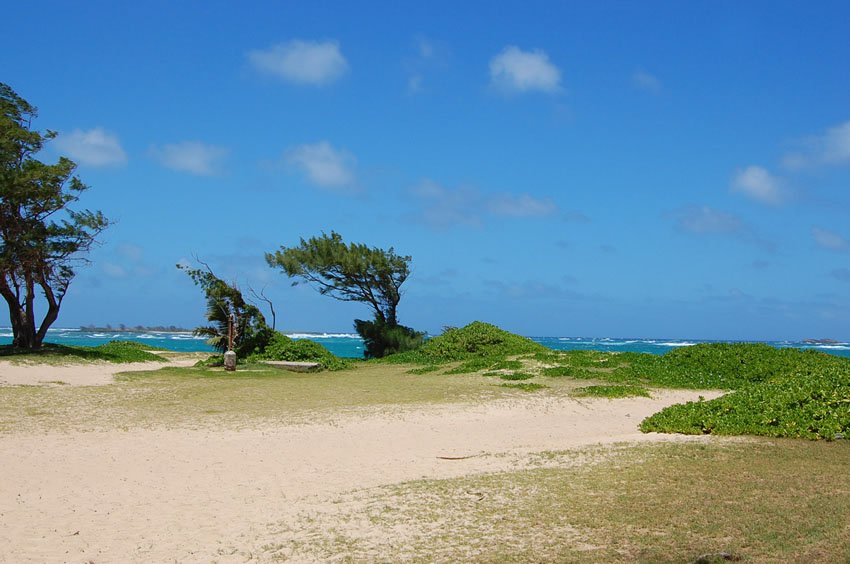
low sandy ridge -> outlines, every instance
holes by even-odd
[[[213,429],[193,430],[175,429],[0,435],[0,456],[3,477],[0,484],[0,554],[1,562],[191,562],[269,560],[262,547],[274,541],[272,524],[304,514],[346,492],[422,478],[442,478],[519,468],[533,453],[628,441],[686,440],[682,437],[639,433],[637,426],[643,418],[671,404],[697,399],[699,392],[661,391],[648,398],[611,400],[534,397],[499,401],[485,404],[392,407],[391,411],[374,409],[336,416],[330,423],[268,426],[244,430]]]

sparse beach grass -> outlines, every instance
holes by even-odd
[[[382,406],[479,402],[509,398],[535,387],[523,386],[516,388],[493,386],[491,381],[476,374],[447,375],[439,373],[409,374],[410,365],[355,362],[351,369],[307,374],[291,372],[261,364],[240,365],[235,373],[228,373],[220,368],[173,368],[118,374],[114,384],[99,386],[0,386],[0,433],[21,430],[48,431],[162,427],[202,427],[220,425],[251,426],[266,423],[296,423],[327,419],[335,413]],[[547,384],[546,393],[567,397],[578,384],[568,380]]]
[[[0,359],[21,364],[47,364],[56,365],[72,363],[99,362],[123,363],[144,362],[165,362],[169,354],[174,355],[175,353],[158,348],[131,341],[112,341],[95,347],[71,346],[46,343],[39,349],[35,350],[16,349],[8,345],[0,346]]]
[[[544,467],[443,480],[423,480],[362,492],[355,492],[294,521],[277,525],[277,539],[311,539],[298,545],[297,555],[320,560],[345,554],[352,561],[380,559],[438,562],[717,562],[728,560],[767,562],[845,562],[850,555],[850,485],[845,476],[850,457],[850,442],[831,443],[791,440],[746,439],[742,440],[627,446],[547,453]],[[264,547],[271,557],[291,556],[292,542],[270,542]]]

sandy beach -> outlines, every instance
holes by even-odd
[[[388,410],[377,408],[336,416],[331,423],[299,425],[262,425],[249,429],[167,429],[80,432],[10,433],[0,436],[3,479],[0,483],[0,543],[3,562],[190,562],[267,560],[263,548],[275,540],[269,528],[281,521],[294,522],[342,494],[422,478],[444,478],[522,468],[536,453],[626,442],[684,440],[678,436],[639,433],[638,422],[665,406],[697,398],[697,392],[655,392],[652,397],[615,400],[530,397],[482,404],[418,405]],[[2,363],[0,373],[5,384],[35,384],[59,380],[78,385],[105,385],[116,370],[150,368],[146,366],[12,366]],[[309,557],[292,554],[295,561]]]

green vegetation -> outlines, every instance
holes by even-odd
[[[248,361],[252,362],[265,360],[286,361],[297,361],[318,362],[325,370],[341,370],[351,366],[353,361],[340,358],[336,356],[319,343],[308,339],[292,339],[281,333],[275,332],[269,341],[261,351],[250,356]]]
[[[547,386],[536,383],[505,383],[500,386],[506,388],[518,389],[525,392],[531,392],[546,388]]]
[[[651,397],[649,391],[644,387],[632,385],[595,385],[578,388],[574,391],[576,396],[615,398],[638,397]]]
[[[409,264],[412,257],[397,255],[392,247],[387,250],[369,247],[363,244],[346,244],[338,233],[332,231],[330,235],[324,234],[306,240],[302,238],[298,247],[283,247],[274,253],[267,253],[265,258],[270,266],[281,268],[288,277],[308,283],[321,293],[342,301],[352,301],[365,303],[371,308],[374,316],[374,321],[355,320],[355,328],[364,340],[366,358],[380,358],[386,355],[413,349],[422,344],[425,334],[398,324],[397,309],[401,296],[400,288],[410,274]]]
[[[644,354],[577,351],[529,356],[547,363],[541,372],[544,376],[602,380],[623,385],[694,389],[723,389],[732,392],[715,400],[672,406],[644,421],[641,430],[695,434],[761,435],[775,437],[797,437],[813,439],[830,439],[850,435],[850,359],[809,350],[779,349],[762,344],[718,343],[684,347],[660,356]]]
[[[49,343],[44,343],[41,348],[35,350],[21,349],[11,346],[0,346],[0,358],[6,358],[15,362],[34,362],[52,364],[72,362],[92,362],[103,361],[117,363],[148,362],[165,362],[166,358],[149,351],[160,350],[137,342],[116,340],[94,347],[57,345]]]
[[[492,380],[464,375],[413,375],[406,373],[410,366],[355,362],[347,369],[316,374],[291,372],[259,363],[246,362],[235,372],[226,372],[220,368],[184,368],[168,367],[152,371],[118,374],[115,384],[98,386],[0,386],[0,433],[19,432],[53,432],[153,428],[253,428],[269,424],[297,424],[333,421],[349,413],[380,413],[386,415],[410,405],[476,403],[514,397],[516,390],[494,386]],[[554,383],[546,393],[558,397],[569,397],[573,387],[567,380]]]
[[[252,353],[263,349],[271,337],[273,330],[267,326],[264,316],[256,306],[246,301],[236,284],[230,284],[217,277],[207,264],[202,262],[203,269],[178,264],[177,268],[186,272],[193,282],[204,291],[207,307],[206,316],[211,325],[194,329],[195,335],[208,337],[207,343],[221,353],[232,349],[240,359]]]
[[[31,128],[38,111],[6,84],[0,82],[0,293],[8,307],[13,334],[12,346],[22,349],[37,349],[41,347],[48,329],[57,319],[69,286],[75,275],[74,268],[86,262],[85,256],[109,222],[100,211],[75,211],[70,208],[88,188],[74,173],[77,164],[62,156],[56,164],[46,164],[35,158],[46,144],[58,134],[52,131],[41,132]],[[47,308],[41,321],[37,321],[36,306],[43,300]]]
[[[507,360],[509,356],[514,356],[526,353],[544,352],[550,350],[529,339],[513,334],[487,323],[476,321],[462,328],[449,328],[441,335],[428,340],[425,344],[416,350],[387,357],[389,362],[435,365],[458,361],[469,361],[470,367],[477,366],[487,368]],[[476,368],[468,371],[475,371],[482,368]]]
[[[536,462],[541,467],[443,480],[424,480],[348,494],[277,527],[281,539],[306,538],[294,556],[290,541],[266,545],[267,556],[322,561],[344,554],[352,561],[390,560],[452,562],[719,562],[728,559],[750,562],[845,562],[850,554],[850,492],[845,479],[850,458],[850,442],[774,441],[757,438],[746,442],[662,444],[543,453]],[[339,526],[353,521],[357,527]]]
[[[795,371],[775,376],[768,381],[743,386],[734,392],[710,401],[694,402],[669,407],[646,419],[640,426],[643,431],[675,432],[688,434],[757,435],[776,437],[796,437],[812,439],[832,439],[850,436],[850,366],[839,367],[831,364],[815,371]]]
[[[533,379],[536,375],[523,372],[511,372],[509,373],[503,373],[499,375],[500,379],[513,381]]]

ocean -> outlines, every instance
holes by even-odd
[[[95,332],[64,328],[50,328],[46,342],[69,345],[95,346],[114,340],[129,340],[147,343],[153,346],[184,352],[212,351],[203,337],[196,337],[190,333],[158,332],[139,333],[123,332]],[[718,341],[667,339],[629,338],[536,337],[531,336],[532,340],[554,350],[593,350],[615,352],[635,352],[661,354],[677,348]],[[363,343],[358,335],[346,333],[286,333],[292,339],[309,339],[320,343],[339,357],[360,358],[363,354]],[[850,357],[850,342],[813,343],[786,341],[765,341],[765,343],[780,348],[814,349],[844,357]],[[10,328],[0,328],[0,345],[11,343],[12,332]]]

